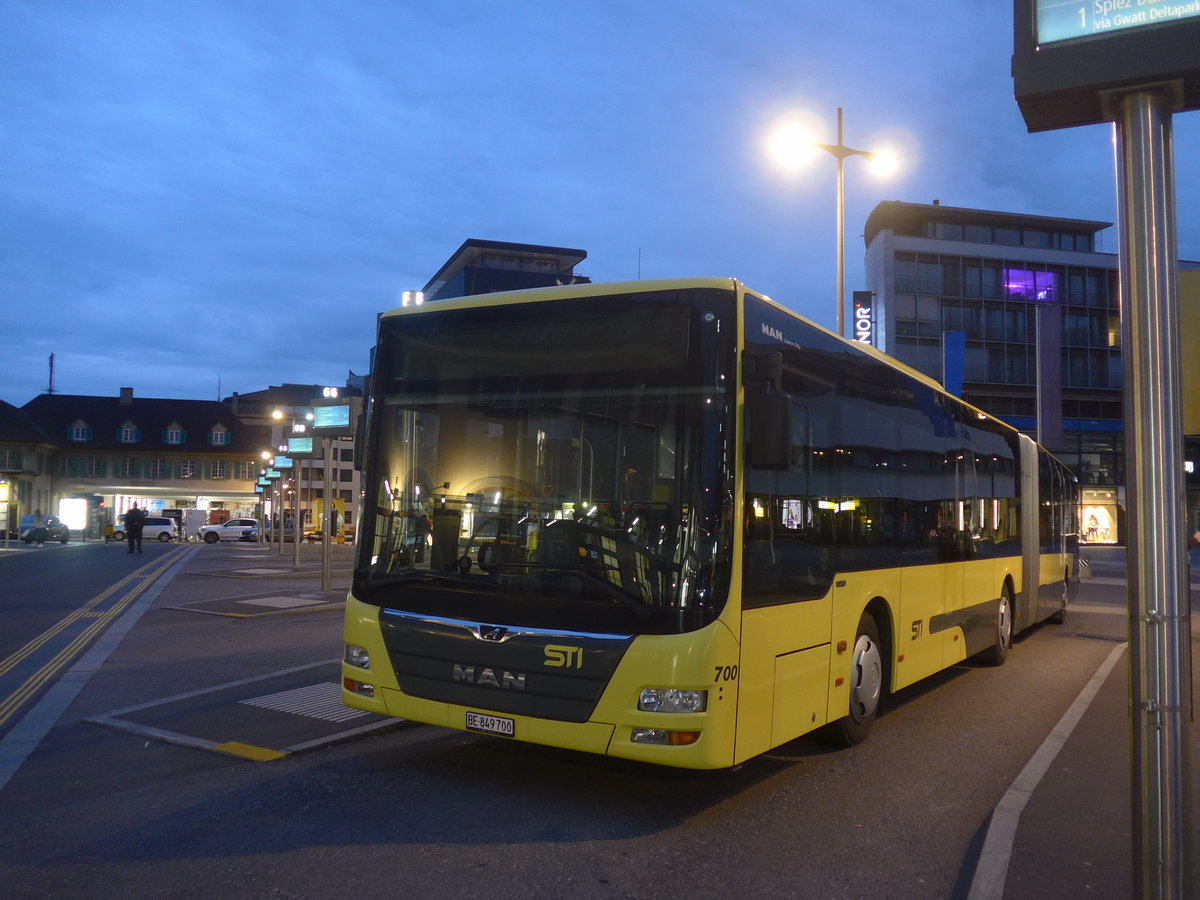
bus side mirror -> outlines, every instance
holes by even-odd
[[[750,419],[748,464],[755,469],[788,469],[791,464],[792,443],[791,438],[791,396],[781,391],[753,392],[747,399],[747,411]]]

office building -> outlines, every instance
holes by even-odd
[[[1081,484],[1081,537],[1089,543],[1123,542],[1126,475],[1118,264],[1116,254],[1100,250],[1100,235],[1112,223],[950,207],[935,203],[881,202],[868,217],[865,232],[867,291],[855,293],[851,322],[858,337],[941,382],[965,399],[1043,441],[1077,473]],[[1197,269],[1196,263],[1180,263],[1183,269]]]

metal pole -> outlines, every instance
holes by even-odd
[[[299,458],[294,458],[292,465],[294,484],[293,515],[293,567],[298,568],[300,563],[300,544],[303,530],[301,526],[300,509],[300,462]]]
[[[278,520],[276,537],[278,545],[277,555],[282,556],[283,552],[285,525],[285,512],[283,500],[283,492],[282,475],[273,480],[275,495],[275,502],[273,511]]]
[[[1126,382],[1125,427],[1129,500],[1128,583],[1131,658],[1130,669],[1134,883],[1138,898],[1189,898],[1191,834],[1187,805],[1190,702],[1190,633],[1185,523],[1178,289],[1170,93],[1144,89],[1121,97],[1116,129],[1122,318]]]
[[[837,213],[836,217],[837,239],[837,301],[836,322],[837,334],[844,337],[844,283],[845,275],[844,252],[844,225],[845,209],[844,186],[844,154],[837,153]],[[837,146],[843,149],[843,110],[840,106],[837,110]]]
[[[1043,424],[1044,416],[1042,390],[1043,375],[1042,344],[1042,316],[1043,308],[1040,304],[1035,307],[1035,398],[1036,420],[1036,439],[1038,444],[1044,446],[1043,435],[1044,431]]]
[[[333,509],[331,438],[323,437],[322,443],[324,470],[324,486],[323,491],[324,503],[322,528],[324,532],[324,539],[322,543],[322,592],[328,592],[331,588],[331,556]]]

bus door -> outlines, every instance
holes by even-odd
[[[966,451],[960,465],[962,492],[962,517],[961,540],[963,552],[961,618],[964,627],[992,613],[991,604],[998,599],[1000,587],[996,579],[994,556],[993,525],[998,510],[992,498],[990,473],[991,448],[984,439],[989,436],[978,432],[979,445]],[[970,655],[976,648],[967,648],[964,632],[956,644],[953,639],[948,643],[949,663]]]
[[[830,386],[805,372],[798,363],[786,368],[784,386],[791,395],[792,460],[786,469],[768,470],[745,467],[745,516],[742,549],[742,607],[737,752],[741,759],[791,739],[826,721],[830,657],[830,640],[835,554],[834,424],[838,412]]]
[[[895,411],[901,422],[898,435],[900,516],[901,580],[897,618],[897,648],[894,687],[901,688],[941,669],[948,613],[961,594],[961,574],[949,571],[948,559],[955,556],[952,526],[956,512],[955,464],[951,462],[949,451],[954,422],[948,411],[931,388],[912,383]]]

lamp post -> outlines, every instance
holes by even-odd
[[[840,106],[837,110],[837,144],[826,144],[813,141],[803,129],[793,126],[775,137],[775,150],[778,157],[788,165],[794,165],[814,147],[823,150],[834,156],[837,162],[836,246],[837,288],[836,329],[839,336],[845,336],[844,300],[845,288],[844,235],[845,203],[844,178],[844,159],[853,156],[862,156],[876,172],[882,174],[890,171],[895,167],[896,159],[891,153],[884,151],[869,151],[846,146],[843,141],[843,110]]]
[[[844,295],[845,291],[844,232],[845,205],[844,188],[844,159],[853,156],[861,156],[880,171],[889,170],[894,166],[895,160],[890,154],[847,147],[843,142],[843,108],[837,107],[837,143],[833,145],[818,143],[813,145],[833,155],[837,161],[837,213],[836,218],[837,240],[837,298],[836,329],[839,336],[845,336],[844,323]]]

